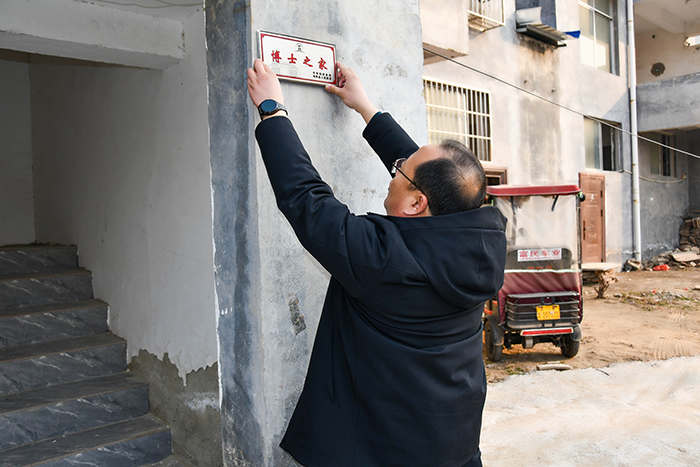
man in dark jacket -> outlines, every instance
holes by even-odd
[[[360,113],[368,125],[362,134],[394,175],[384,204],[388,215],[353,215],[334,195],[315,170],[283,108],[283,96],[279,82],[270,67],[258,60],[248,72],[248,87],[252,101],[261,111],[262,120],[255,133],[278,204],[302,244],[332,274],[318,328],[304,388],[280,446],[306,467],[480,467],[479,435],[486,388],[481,335],[483,302],[496,294],[502,284],[505,259],[505,220],[495,207],[481,207],[485,189],[484,173],[477,159],[460,143],[418,147],[389,114],[378,112],[368,99],[356,74],[338,62],[339,84],[326,89],[340,97],[346,105]]]

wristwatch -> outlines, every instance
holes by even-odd
[[[284,105],[272,99],[265,99],[258,107],[258,108],[261,119],[265,116],[271,115],[281,110],[285,112],[288,116],[288,111]]]

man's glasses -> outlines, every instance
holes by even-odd
[[[399,158],[392,163],[392,167],[390,172],[393,179],[398,171],[402,175],[413,185],[420,191],[423,192],[418,185],[405,174],[400,168],[407,159],[408,158]]]

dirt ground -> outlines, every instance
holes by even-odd
[[[519,344],[503,351],[501,362],[490,362],[484,355],[488,382],[498,382],[511,375],[536,371],[537,366],[552,362],[561,362],[576,369],[591,368],[602,368],[618,362],[637,361],[647,362],[678,357],[700,355],[700,267],[690,269],[661,271],[637,271],[616,273],[617,282],[612,283],[605,293],[605,298],[599,300],[593,286],[584,284],[584,308],[582,325],[583,337],[578,355],[567,360],[554,345],[546,343],[536,345],[531,349],[524,349]]]

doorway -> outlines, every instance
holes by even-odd
[[[581,257],[582,263],[601,262],[605,262],[605,175],[579,173],[579,185],[585,197],[585,201],[580,204]]]

